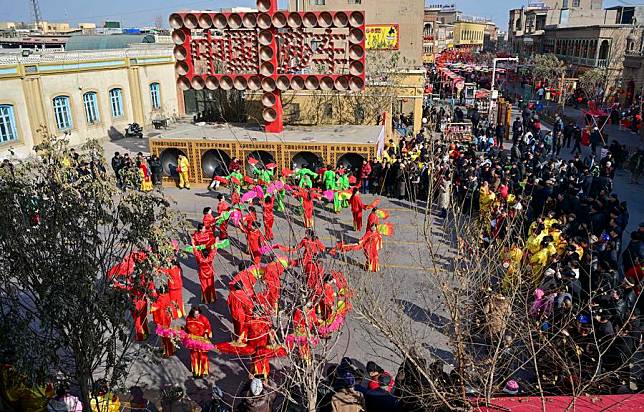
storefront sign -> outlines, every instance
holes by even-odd
[[[399,50],[399,24],[389,24],[387,25],[366,25],[366,49],[377,50]]]

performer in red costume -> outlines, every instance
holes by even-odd
[[[203,217],[202,222],[204,226],[205,231],[208,233],[212,233],[214,228],[215,220],[216,220],[212,212],[212,208],[208,207],[207,207],[203,209]],[[212,236],[214,237],[214,233]]]
[[[371,228],[368,227],[366,232],[357,244],[347,244],[347,245],[340,243],[337,249],[341,251],[357,250],[362,248],[366,258],[365,269],[372,272],[377,272],[379,269],[379,251],[382,247],[382,235],[378,232],[375,226]]]
[[[281,282],[281,277],[285,270],[285,266],[288,265],[288,261],[284,258],[276,257],[274,261],[264,266],[264,274],[263,278],[266,285],[267,291],[260,297],[258,297],[259,302],[265,307],[267,312],[277,312],[278,301],[280,296]]]
[[[251,226],[244,229],[246,236],[247,240],[248,252],[252,260],[256,265],[260,263],[261,259],[261,253],[260,249],[263,242],[263,236],[260,230],[259,224],[255,221]]]
[[[185,331],[197,338],[209,339],[212,338],[212,330],[209,320],[201,312],[198,306],[193,306],[186,320]],[[190,350],[192,371],[194,377],[206,377],[209,373],[209,365],[207,352],[195,350]]]
[[[311,190],[302,189],[298,192],[293,192],[293,196],[301,199],[302,203],[303,215],[303,223],[305,228],[313,228],[314,224],[313,215],[314,208],[313,201],[315,197]]]
[[[216,248],[207,247],[199,251],[193,242],[193,251],[198,267],[198,274],[201,287],[202,296],[201,298],[202,302],[207,304],[214,303],[216,299],[215,282],[214,278],[215,274],[213,266],[213,262],[216,255]]]
[[[246,329],[248,334],[247,339],[247,345],[253,348],[254,352],[251,358],[251,372],[255,375],[263,375],[267,378],[270,372],[270,365],[269,361],[273,351],[268,349],[270,335],[272,327],[270,320],[264,315],[258,306],[253,311],[252,315],[248,320],[246,324]]]
[[[311,332],[317,327],[319,321],[316,315],[315,307],[311,301],[308,301],[303,308],[297,308],[294,313],[293,317],[294,333],[296,337],[306,337],[307,341],[300,344],[298,348],[301,357],[305,359],[310,359],[311,354],[308,340],[311,336]]]
[[[241,200],[241,198],[238,186],[234,186],[232,190],[231,197],[231,205],[234,206],[239,204]]]
[[[335,279],[333,275],[327,272],[324,276],[321,295],[319,298],[319,302],[318,306],[321,319],[325,321],[329,320],[333,314],[334,307],[335,301]]]
[[[151,310],[153,320],[156,324],[158,326],[165,328],[169,328],[172,320],[172,303],[170,295],[166,286],[162,286],[157,291],[156,299],[152,305]],[[164,357],[169,357],[173,355],[175,349],[174,345],[169,337],[161,337],[164,350]]]
[[[306,229],[305,236],[299,243],[293,251],[296,251],[303,248],[303,254],[302,259],[304,263],[319,255],[323,253],[326,249],[325,245],[321,242],[312,229]]]
[[[209,247],[213,245],[215,241],[215,239],[211,230],[207,230],[205,225],[203,223],[199,223],[197,227],[197,231],[192,235],[192,242],[193,246],[204,246]]]
[[[248,211],[248,212],[242,219],[242,227],[246,229],[247,230],[253,227],[253,226],[257,221],[257,215],[256,210],[253,206],[249,206]]]
[[[222,214],[230,210],[230,206],[228,204],[224,199],[224,197],[221,193],[217,196],[218,202],[216,211],[219,218]],[[218,238],[221,240],[228,238],[227,226],[228,228],[228,220],[224,218],[223,222],[218,225]]]
[[[146,276],[142,275],[137,286],[133,277],[135,265],[144,261],[147,257],[144,252],[133,252],[125,257],[123,261],[109,270],[108,275],[114,287],[128,291],[133,303],[131,314],[134,321],[135,341],[145,341],[149,335],[149,331],[147,319],[148,313],[148,293],[154,292],[154,284],[151,280],[147,280]]]
[[[249,265],[245,260],[238,265],[238,273],[230,280],[229,285],[229,289],[233,290],[236,283],[241,282],[244,291],[248,296],[252,296],[254,292],[254,287],[257,280],[257,276],[255,276],[256,271],[259,270],[257,266],[253,265]]]
[[[246,328],[247,321],[252,316],[253,306],[253,302],[250,296],[244,291],[244,287],[241,282],[236,282],[228,295],[228,304],[237,341],[241,343],[245,342],[248,335]]]
[[[349,201],[350,206],[353,217],[353,222],[354,230],[361,231],[362,228],[363,212],[366,208],[361,199],[359,195],[358,187],[354,187],[352,193],[352,195]]]
[[[167,277],[169,292],[171,303],[172,317],[175,319],[182,318],[185,314],[182,292],[183,288],[182,269],[176,259],[172,261],[172,265],[168,268],[162,268],[161,270]]]
[[[366,232],[365,233],[369,232],[371,229],[376,230],[377,226],[379,223],[379,217],[378,219],[377,212],[378,208],[377,207],[373,207],[368,217],[366,228]]]
[[[274,209],[274,204],[275,202],[274,197],[270,195],[266,197],[262,203],[263,209],[263,218],[265,233],[265,240],[269,241],[273,240]]]

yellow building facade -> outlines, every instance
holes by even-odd
[[[454,22],[454,47],[473,48],[482,48],[484,41],[486,24],[482,23],[459,21]]]
[[[33,146],[39,143],[45,134],[61,136],[67,135],[72,145],[81,144],[91,138],[101,139],[122,134],[130,123],[136,122],[142,125],[150,125],[153,119],[177,117],[183,104],[176,88],[174,61],[171,50],[166,48],[146,50],[109,50],[101,51],[56,53],[23,57],[16,55],[0,55],[0,157],[8,157],[11,150],[17,157],[24,157],[31,153]]]

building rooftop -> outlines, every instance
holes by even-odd
[[[285,126],[284,132],[280,134],[274,134],[266,133],[258,127],[247,125],[219,124],[208,124],[200,125],[184,123],[178,123],[171,126],[168,130],[164,130],[155,136],[150,135],[151,139],[157,138],[170,139],[193,139],[259,142],[317,143],[376,144],[384,126],[345,125],[309,126]]]
[[[155,39],[154,35],[138,34],[117,34],[113,35],[80,35],[72,36],[68,39],[65,47],[67,51],[88,50],[95,50],[118,49],[128,48],[131,44],[140,43],[154,43]]]
[[[109,50],[94,50],[72,51],[50,50],[38,50],[27,56],[22,56],[22,50],[14,49],[0,49],[0,65],[30,64],[47,63],[57,63],[113,59],[172,56],[172,45],[150,45],[143,47],[139,47],[123,49]]]

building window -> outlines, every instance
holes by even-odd
[[[361,4],[361,1],[363,0],[348,0],[348,4]],[[323,2],[325,1],[323,0],[322,0]]]
[[[123,111],[122,90],[123,89],[117,88],[109,90],[110,103],[112,114],[114,118],[122,117],[124,113]]]
[[[16,124],[13,107],[12,105],[0,105],[0,143],[3,143],[17,140],[18,136],[17,133]]]
[[[311,0],[311,4],[314,5],[325,5],[325,0]]]
[[[152,107],[154,109],[160,109],[161,107],[160,92],[160,84],[158,83],[154,83],[150,84],[150,92]]]
[[[572,7],[579,7],[580,5],[580,0],[573,0],[572,3]]]
[[[97,96],[96,92],[88,92],[83,95],[83,101],[87,122],[89,124],[94,124],[99,122],[100,118],[98,109]]]
[[[329,103],[326,103],[323,108],[323,115],[324,117],[329,119],[333,117],[333,105]]]
[[[70,99],[66,96],[58,96],[53,99],[54,112],[57,128],[60,130],[64,130],[71,129],[73,126],[71,112]]]

